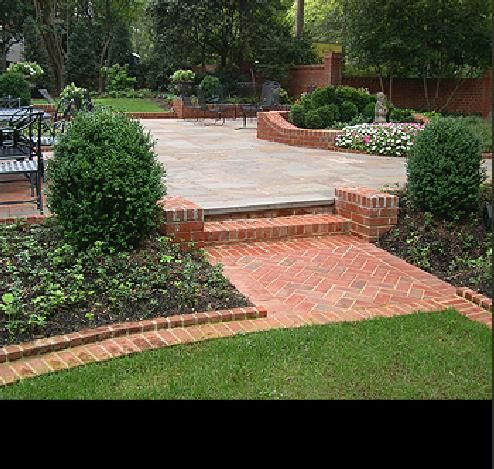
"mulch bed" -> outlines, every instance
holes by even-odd
[[[379,240],[378,245],[387,251],[411,263],[457,287],[468,287],[485,295],[492,298],[492,253],[488,258],[487,251],[492,248],[492,230],[487,227],[479,213],[459,222],[450,222],[434,219],[429,215],[412,209],[407,202],[406,195],[399,193],[400,199],[400,211],[397,226]],[[479,258],[484,259],[479,262]]]
[[[28,341],[126,321],[136,321],[183,314],[253,306],[222,274],[221,266],[210,266],[201,250],[184,252],[176,245],[170,243],[156,235],[133,252],[106,254],[96,248],[82,253],[77,253],[64,243],[56,227],[57,226],[0,226],[0,346]],[[3,296],[15,294],[14,308],[4,310],[9,299]]]

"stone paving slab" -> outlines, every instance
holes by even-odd
[[[381,157],[296,147],[256,139],[255,120],[249,120],[249,129],[235,130],[241,127],[241,120],[227,120],[225,125],[204,125],[204,122],[176,120],[141,120],[142,125],[151,132],[157,143],[156,148],[159,158],[167,168],[167,186],[169,195],[179,195],[191,200],[207,209],[260,204],[334,199],[335,187],[354,186],[363,186],[377,189],[386,184],[404,183],[406,179],[405,158]],[[492,176],[492,161],[487,161],[488,174]]]

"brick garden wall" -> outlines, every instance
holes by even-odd
[[[341,77],[342,65],[342,54],[338,53],[330,53],[325,56],[324,64],[304,65],[293,66],[290,71],[290,77],[288,83],[288,91],[291,96],[298,96],[307,91],[311,86],[324,87],[331,85],[336,85],[341,84],[342,76]]]
[[[492,111],[492,71],[490,71],[481,79],[467,79],[463,81],[451,100],[447,108],[448,111],[471,113],[480,113],[486,118]],[[398,78],[393,80],[392,89],[392,100],[395,105],[405,108],[421,109],[426,107],[424,93],[423,80],[419,78]],[[372,94],[381,90],[378,77],[342,77],[342,84],[358,88],[367,88]],[[456,85],[456,81],[452,79],[440,79],[439,96],[435,108],[439,109],[443,106]],[[429,97],[434,98],[437,80],[432,79],[428,81]],[[385,92],[388,95],[389,82],[384,82]]]

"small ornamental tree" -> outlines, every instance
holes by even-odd
[[[50,208],[58,220],[59,225],[67,240],[80,248],[84,248],[98,241],[104,242],[106,246],[123,249],[137,245],[159,225],[159,210],[156,202],[165,195],[165,189],[161,179],[165,172],[152,149],[153,145],[150,135],[145,133],[141,125],[122,114],[116,114],[104,108],[91,113],[79,113],[56,147],[54,157],[48,164],[49,184],[48,201]]]
[[[480,195],[480,186],[485,178],[481,165],[481,142],[460,120],[448,118],[435,120],[419,133],[410,152],[407,165],[408,185],[408,193],[411,201],[415,207],[446,219],[452,219],[478,210]]]

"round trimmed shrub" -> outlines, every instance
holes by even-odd
[[[329,128],[332,124],[338,120],[340,116],[340,112],[338,106],[334,104],[329,104],[331,105],[326,105],[319,108],[318,111],[319,116],[322,122],[322,128]]]
[[[305,115],[305,127],[309,129],[322,129],[323,127],[323,121],[319,113],[319,110],[315,109],[317,110],[312,110],[308,111]]]
[[[373,102],[369,102],[364,108],[362,114],[364,117],[365,118],[371,121],[373,121],[375,117],[375,103]]]
[[[344,101],[341,105],[339,109],[340,109],[340,115],[341,121],[346,122],[350,122],[358,113],[358,107],[353,103],[349,101]]]
[[[294,104],[296,105],[291,106],[291,108],[289,116],[289,121],[295,126],[300,128],[304,128],[305,122],[305,111],[303,106],[299,104]]]
[[[14,98],[21,98],[21,105],[29,105],[31,100],[30,87],[28,82],[22,74],[13,72],[7,72],[0,75],[0,97],[12,96]]]
[[[316,109],[321,107],[327,105],[334,103],[336,94],[335,87],[329,86],[324,88],[319,88],[313,91],[308,97],[310,101],[310,109]]]
[[[445,219],[453,219],[468,213],[472,213],[478,210],[480,194],[480,186],[485,177],[481,164],[481,144],[479,139],[467,128],[455,119],[448,118],[435,120],[416,136],[414,144],[410,152],[407,164],[408,186],[408,195],[413,205],[418,209],[429,212]]]
[[[107,109],[100,109],[91,113],[79,113],[55,148],[54,157],[48,164],[48,204],[68,242],[80,248],[85,248],[99,240],[109,247],[124,249],[137,245],[158,226],[160,211],[156,202],[165,195],[165,188],[161,180],[165,170],[157,160],[150,135],[145,133],[141,125],[122,114],[113,113]]]

